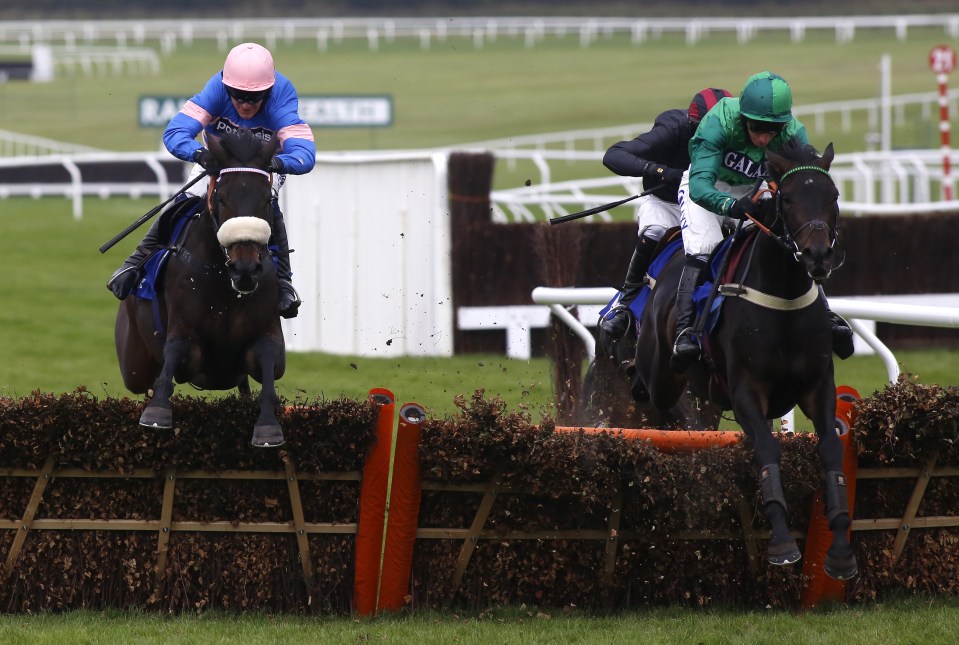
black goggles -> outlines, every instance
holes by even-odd
[[[257,92],[247,92],[226,86],[227,93],[231,98],[239,103],[248,104],[254,104],[263,100],[270,90],[265,90]]]
[[[784,128],[787,124],[780,122],[767,122],[744,118],[745,124],[749,131],[756,134],[769,134],[778,135]]]

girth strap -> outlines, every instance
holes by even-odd
[[[794,299],[786,299],[771,295],[748,286],[730,283],[718,286],[719,293],[728,297],[737,297],[765,308],[783,311],[790,311],[804,308],[814,303],[819,298],[819,288],[814,282],[805,294]]]

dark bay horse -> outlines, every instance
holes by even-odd
[[[819,286],[842,261],[842,254],[836,245],[839,229],[838,191],[828,171],[835,154],[831,143],[820,157],[813,147],[795,144],[767,154],[771,186],[778,186],[773,198],[757,202],[757,219],[768,226],[753,226],[735,274],[724,283],[720,318],[705,340],[705,357],[681,375],[670,371],[669,361],[674,341],[674,304],[684,257],[680,252],[665,267],[643,316],[638,339],[636,367],[652,403],[662,411],[672,407],[687,386],[726,410],[731,409],[752,445],[759,474],[765,513],[772,529],[767,558],[771,564],[784,565],[799,561],[801,554],[788,529],[780,474],[781,446],[772,433],[770,420],[781,416],[796,406],[813,422],[818,437],[826,512],[833,538],[823,568],[833,578],[849,579],[859,571],[846,534],[851,522],[842,470],[842,446],[835,430],[836,391],[832,357],[831,322]]]
[[[272,177],[266,170],[277,146],[275,136],[265,140],[250,130],[240,129],[208,142],[222,169],[218,176],[212,176],[207,205],[191,223],[182,243],[175,247],[167,261],[156,303],[130,295],[120,305],[115,326],[115,344],[124,385],[135,394],[152,393],[138,422],[145,427],[171,428],[174,423],[170,401],[175,380],[201,389],[224,390],[238,388],[243,395],[250,395],[249,376],[263,385],[258,400],[260,409],[251,444],[262,447],[282,445],[284,438],[275,410],[278,404],[275,383],[285,372],[285,346],[278,311],[278,285],[273,261],[267,246],[272,222]]]

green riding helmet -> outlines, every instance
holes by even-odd
[[[792,120],[792,96],[789,84],[780,75],[765,71],[754,75],[747,80],[740,97],[740,111],[743,116],[749,119],[768,122],[787,123]]]

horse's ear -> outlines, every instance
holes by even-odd
[[[834,159],[834,149],[831,141],[827,146],[818,162],[818,166],[825,170],[829,169]]]
[[[219,136],[211,135],[207,135],[206,138],[207,147],[218,159],[222,159],[225,153]]]
[[[774,176],[777,178],[781,177],[793,164],[782,156],[771,150],[767,149],[765,153],[768,165]]]

